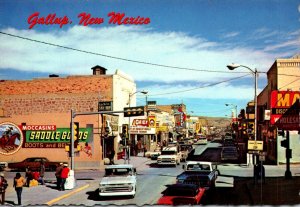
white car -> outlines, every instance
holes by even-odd
[[[162,151],[160,156],[157,159],[157,164],[160,165],[175,165],[175,166],[180,164],[181,157],[181,153],[179,153],[177,147],[173,147],[173,146],[171,147],[164,147]]]
[[[132,198],[135,196],[136,190],[137,181],[136,178],[136,170],[133,166],[128,164],[123,164],[125,165],[110,165],[106,166],[105,170],[105,174],[103,178],[101,180],[99,186],[99,195],[102,196],[131,196]]]

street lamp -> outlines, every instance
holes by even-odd
[[[255,124],[254,136],[254,140],[257,140],[257,83],[258,73],[256,67],[254,70],[246,66],[237,64],[230,64],[232,65],[227,65],[227,67],[229,70],[233,70],[239,67],[243,67],[248,69],[254,76],[254,86],[255,84],[254,93],[254,100],[255,110],[254,119],[255,123],[254,126]]]
[[[234,107],[235,109],[235,123],[237,123],[237,105],[231,104],[232,103],[227,103],[224,105],[229,106],[230,105]]]
[[[131,97],[136,94],[139,93],[141,93],[145,95],[148,94],[148,91],[144,91],[145,90],[141,91],[137,91],[133,93],[129,93],[129,103],[128,101],[129,108],[131,105]],[[128,137],[130,141],[131,136],[130,132],[130,128],[131,122],[130,124],[131,120],[130,122],[130,116],[127,118],[129,118],[128,129]],[[126,163],[127,157],[128,159],[127,154],[127,149],[126,138],[124,143],[126,148],[125,158],[125,162],[123,163]],[[128,165],[129,163],[129,158],[128,160]],[[129,153],[129,150],[128,151]]]
[[[243,67],[249,70],[254,76],[254,103],[255,107],[254,118],[255,123],[254,126],[255,127],[254,134],[254,139],[256,142],[257,138],[257,83],[258,73],[256,67],[254,70],[250,68],[247,66],[236,64],[230,64],[232,65],[227,65],[227,67],[229,70],[233,70],[239,67]],[[254,164],[256,164],[256,156],[254,156]]]

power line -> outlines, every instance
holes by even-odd
[[[210,84],[203,86],[198,87],[190,89],[183,90],[179,91],[170,92],[166,93],[154,94],[150,94],[147,96],[155,96],[166,95],[180,93],[187,92],[199,89],[213,86],[223,83],[238,79],[242,78],[246,76],[248,76],[251,74],[247,74],[245,75],[233,78],[218,82]]]
[[[38,40],[33,39],[16,35],[11,34],[3,32],[0,31],[0,35],[1,34],[24,40],[25,40],[38,43],[52,46],[74,51],[88,54],[95,55],[118,60],[136,63],[147,65],[155,66],[160,67],[175,69],[181,70],[185,70],[201,72],[223,73],[234,73],[229,71],[205,70],[206,69],[199,69],[183,67],[166,65],[148,62],[136,60],[129,59],[113,56],[100,53],[93,52],[79,49],[74,48],[66,46],[56,44]],[[234,72],[235,73],[249,73],[247,72]]]
[[[123,58],[94,52],[83,50],[71,47],[61,45],[43,41],[33,39],[16,35],[0,31],[0,34],[10,36],[16,38],[42,44],[48,45],[65,49],[83,53],[100,56],[113,59],[124,61],[141,64],[154,66],[168,68],[181,70],[185,70],[201,72],[220,73],[237,73],[244,74],[249,72],[235,71],[236,72],[228,71],[222,71],[214,70],[200,69],[184,67],[166,65],[148,62],[130,59]],[[289,74],[277,74],[280,75],[289,76],[300,77],[300,76],[291,75]],[[267,74],[267,72],[259,72],[258,70],[258,73]]]

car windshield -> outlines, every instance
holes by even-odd
[[[105,176],[124,176],[133,175],[133,172],[131,168],[118,168],[114,169],[108,168],[109,169],[105,169]]]
[[[175,155],[176,153],[176,151],[171,151],[167,150],[169,151],[162,151],[161,154],[164,155]]]

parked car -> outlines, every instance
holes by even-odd
[[[237,148],[238,147],[233,146],[229,146],[227,147],[223,147],[221,153],[221,160],[226,161],[224,160],[228,160],[235,161],[239,159],[239,154]]]
[[[2,171],[6,169],[8,165],[8,163],[6,162],[0,162],[0,171]]]
[[[158,200],[157,204],[160,205],[194,205],[199,204],[203,195],[205,191],[205,189],[204,188],[200,188],[196,185],[192,184],[171,184],[173,185],[168,185],[166,189],[162,192],[163,196]]]
[[[126,164],[122,164],[124,165],[109,165],[105,167],[105,174],[103,178],[101,180],[99,186],[99,195],[102,196],[129,196],[134,197],[136,192],[137,179],[136,178],[136,167],[135,169],[132,165]]]
[[[43,161],[45,166],[46,171],[55,171],[57,167],[61,162],[53,162],[44,157],[29,157],[31,158],[26,158],[26,159],[20,162],[8,163],[8,168],[11,170],[25,171],[28,166],[31,170],[38,170],[40,167],[41,162]]]
[[[159,148],[157,148],[153,151],[155,152],[150,152],[150,156],[151,160],[157,160],[157,159],[161,154],[161,149]]]

